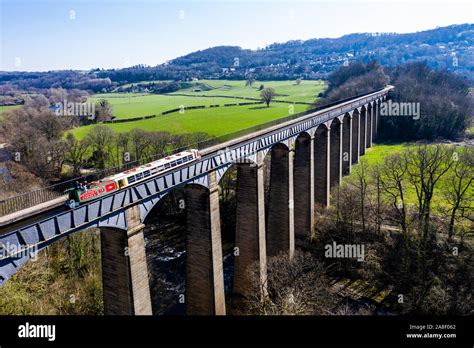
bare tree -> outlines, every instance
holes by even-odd
[[[130,161],[129,147],[130,139],[130,135],[127,131],[127,133],[121,133],[117,134],[116,145],[116,151],[117,161],[118,165],[125,164]]]
[[[48,107],[50,102],[42,95],[27,98],[24,107],[13,110],[7,114],[5,116],[1,126],[5,139],[11,146],[12,151],[17,153],[19,163],[25,166],[33,173],[41,178],[48,179],[52,176],[60,174],[60,169],[64,161],[59,155],[64,152],[62,135],[64,130],[64,125],[61,118],[51,112]]]
[[[382,191],[386,194],[386,196],[395,210],[397,217],[396,221],[401,226],[402,232],[406,235],[408,232],[408,222],[407,218],[405,186],[407,181],[406,176],[407,170],[406,163],[399,153],[386,157],[384,164],[376,169],[379,173],[377,174],[379,178]]]
[[[383,222],[383,218],[382,197],[381,174],[380,165],[376,164],[372,170],[372,175],[374,179],[375,201],[375,207],[374,211],[375,221],[377,227],[377,231],[380,235],[381,231],[381,227]]]
[[[365,159],[361,159],[360,163],[354,167],[353,174],[354,180],[350,181],[351,185],[357,189],[358,194],[359,206],[359,210],[361,215],[362,229],[364,232],[366,229],[366,207],[367,203],[368,181],[369,167]]]
[[[472,190],[472,186],[474,179],[474,148],[465,147],[456,150],[457,159],[453,164],[451,170],[447,173],[447,178],[442,187],[443,196],[449,204],[447,211],[449,221],[448,228],[448,239],[451,240],[454,234],[455,224],[457,220],[465,216],[464,212],[469,210],[472,214],[473,207],[472,206],[473,200],[472,195],[469,195],[469,190]]]
[[[150,144],[150,139],[147,132],[138,128],[136,128],[130,131],[130,140],[134,154],[134,158],[137,162],[145,159],[146,150]]]
[[[155,156],[157,156],[165,152],[165,151],[170,144],[171,140],[171,136],[168,132],[162,131],[158,131],[160,132],[153,132],[149,133],[150,141],[150,157]]]
[[[54,104],[57,103],[62,103],[66,100],[68,99],[68,93],[65,89],[61,88],[51,88],[48,90],[49,96],[49,101]]]
[[[92,157],[94,161],[96,168],[101,169],[105,169],[111,153],[113,151],[108,151],[109,147],[114,144],[115,135],[114,131],[110,128],[105,126],[96,126],[88,133],[87,138],[93,151]]]
[[[253,77],[249,76],[250,77],[247,77],[245,85],[247,87],[252,87],[253,83],[254,85],[255,79]]]
[[[420,229],[424,242],[428,237],[429,230],[431,219],[431,205],[435,189],[440,180],[450,169],[454,162],[452,158],[453,154],[452,148],[439,144],[437,145],[422,145],[418,146],[414,149],[410,149],[404,152],[403,156],[406,166],[408,179],[415,189],[418,201],[418,220]]]
[[[359,221],[360,215],[360,203],[359,192],[355,185],[351,185],[351,177],[349,177],[348,180],[344,180],[341,184],[338,190],[336,197],[336,215],[336,221],[338,221],[340,216],[340,222],[341,222],[349,227],[350,231],[354,231],[354,222]],[[327,210],[327,214],[329,214],[331,210]]]
[[[247,298],[247,304],[249,308],[248,314],[279,315],[318,315],[333,314],[333,311],[337,304],[336,296],[329,291],[330,286],[328,280],[324,274],[324,266],[319,262],[310,254],[297,251],[293,259],[289,259],[287,254],[282,253],[276,256],[267,259],[268,265],[268,293],[262,300],[261,293],[261,283],[259,265],[254,263],[249,271],[253,290]]]
[[[112,114],[112,106],[109,101],[105,99],[101,99],[96,103],[95,108],[95,119],[96,123],[107,121],[111,120]]]
[[[90,149],[90,145],[86,138],[82,140],[77,140],[72,133],[68,133],[66,139],[67,151],[66,149],[65,159],[72,165],[73,169],[73,176],[80,176],[80,170],[83,165],[85,161],[85,156]]]
[[[268,88],[264,88],[261,92],[260,95],[263,101],[266,103],[267,107],[269,107],[270,102],[273,100],[276,94],[274,89],[270,87],[266,87]]]

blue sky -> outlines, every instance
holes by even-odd
[[[268,44],[296,39],[335,37],[354,32],[413,32],[447,25],[474,22],[473,1],[463,0],[436,1],[422,0],[381,1],[343,0],[327,1],[227,0],[137,0],[0,0],[0,70],[38,71],[64,69],[117,68],[138,64],[155,65],[193,51],[219,45],[234,45],[254,49]]]

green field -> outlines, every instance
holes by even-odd
[[[206,98],[179,96],[174,96],[151,94],[117,93],[111,93],[107,94],[99,94],[89,98],[88,102],[96,102],[101,99],[107,99],[111,104],[113,108],[113,114],[119,119],[131,118],[152,115],[157,115],[168,110],[177,108],[191,106],[207,106],[215,104],[222,105],[228,103],[232,103],[243,102],[238,100],[225,98]]]
[[[126,132],[135,128],[139,128],[151,131],[163,130],[172,133],[185,133],[204,132],[210,135],[215,136],[226,134],[286,116],[293,112],[298,113],[306,110],[309,105],[291,103],[296,102],[313,102],[318,94],[327,87],[322,81],[302,81],[300,85],[296,85],[295,81],[268,81],[262,82],[256,81],[252,87],[245,87],[245,81],[211,80],[203,80],[196,82],[194,87],[178,91],[168,95],[164,95],[140,93],[118,93],[98,94],[88,98],[92,103],[102,99],[107,99],[112,105],[114,114],[118,119],[122,119],[152,115],[158,115],[164,111],[181,107],[198,106],[220,105],[220,107],[191,110],[187,110],[182,114],[176,112],[150,119],[123,123],[105,124],[118,132]],[[224,107],[223,105],[247,102],[253,101],[239,98],[259,98],[260,92],[258,88],[262,83],[267,87],[273,87],[278,95],[275,99],[285,101],[289,104],[272,102],[269,108],[261,104],[253,105]],[[77,138],[84,138],[94,125],[77,128],[71,131]],[[193,92],[198,84],[204,84],[214,89],[206,91]],[[188,94],[182,97],[178,94]]]
[[[89,98],[89,102],[96,102],[100,99],[106,99],[113,105],[113,114],[119,119],[131,118],[135,117],[159,114],[164,111],[181,107],[182,106],[206,106],[218,104],[221,105],[225,104],[247,102],[243,99],[215,97],[216,96],[224,96],[244,98],[260,98],[260,91],[257,90],[260,84],[274,88],[278,95],[275,99],[291,102],[313,102],[318,94],[324,90],[327,86],[321,81],[302,81],[300,85],[296,85],[294,81],[278,81],[260,82],[256,81],[252,87],[245,87],[245,81],[211,80],[202,80],[196,83],[209,85],[215,89],[207,91],[193,92],[195,87],[180,90],[169,95],[150,94],[142,93],[116,93],[98,94]],[[189,96],[181,96],[178,94],[186,94]]]
[[[116,88],[115,90],[119,88],[127,88],[133,86],[131,85],[135,85],[139,84],[142,85],[146,85],[154,83],[166,82],[170,82],[167,80],[154,80],[150,81],[145,81],[130,83],[122,85]]]
[[[9,110],[11,110],[15,108],[17,108],[20,106],[18,105],[14,105],[12,106],[0,106],[0,122],[3,118],[3,113]]]
[[[397,144],[373,144],[371,148],[366,148],[366,154],[360,157],[360,158],[365,160],[371,166],[379,163],[381,164],[387,156],[397,153],[399,153],[403,151],[414,147],[414,145],[409,143],[401,143]]]
[[[302,80],[300,85],[298,85],[293,81],[255,81],[252,87],[245,87],[245,81],[217,80],[201,80],[198,82],[205,84],[214,88],[214,89],[207,91],[193,92],[194,88],[184,89],[171,93],[172,94],[188,94],[212,96],[221,95],[226,95],[238,97],[244,97],[259,98],[260,92],[258,89],[262,83],[266,87],[273,87],[278,95],[276,99],[280,100],[306,102],[313,102],[318,94],[326,89],[326,84],[322,81],[306,80]]]
[[[274,103],[268,108],[261,105],[236,106],[221,108],[217,108],[189,110],[185,110],[183,114],[177,112],[157,117],[152,119],[121,123],[111,124],[106,124],[111,128],[117,132],[127,132],[134,128],[139,128],[151,131],[167,131],[171,133],[185,133],[204,132],[210,135],[215,136],[226,134],[279,118],[289,116],[289,105],[282,103]],[[77,138],[83,139],[94,125],[75,128],[71,131]],[[307,110],[307,105],[291,105],[294,109],[295,113]]]
[[[384,160],[390,155],[398,153],[415,147],[415,145],[408,143],[402,143],[398,144],[375,144],[370,148],[366,149],[366,154],[360,157],[361,160],[365,160],[369,166],[373,166],[377,164],[383,164]],[[446,204],[444,198],[441,194],[439,188],[443,186],[443,181],[446,180],[446,176],[441,178],[439,183],[435,189],[434,194],[433,200],[433,204],[434,208],[443,206]],[[405,190],[407,203],[417,204],[417,198],[415,188],[407,183]],[[358,165],[356,164],[352,167],[354,168]],[[348,177],[342,180],[347,180]],[[473,192],[472,190],[468,192]]]

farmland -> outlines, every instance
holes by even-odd
[[[212,136],[222,135],[263,123],[282,117],[289,116],[289,110],[288,104],[280,103],[275,103],[268,108],[264,107],[260,104],[245,106],[236,106],[219,108],[187,110],[182,113],[177,112],[146,120],[142,120],[131,122],[108,124],[106,125],[118,132],[126,132],[136,128],[140,128],[145,130],[162,131],[167,131],[171,133],[185,133],[204,132]],[[94,125],[90,125],[73,129],[72,132],[78,139],[83,139]],[[295,113],[306,110],[307,105],[291,105]]]
[[[213,136],[225,134],[283,117],[306,110],[308,105],[298,104],[292,102],[313,102],[318,94],[327,87],[322,81],[303,81],[298,85],[293,81],[270,81],[261,82],[255,81],[252,87],[245,86],[245,81],[205,80],[194,83],[194,87],[163,95],[140,93],[118,93],[98,94],[89,98],[89,102],[95,102],[101,99],[109,100],[113,108],[113,113],[117,120],[151,115],[160,115],[150,119],[121,123],[106,124],[116,132],[126,132],[135,128],[139,128],[151,131],[165,130],[171,133],[186,133],[203,132]],[[224,104],[232,104],[255,101],[244,98],[259,98],[259,88],[262,83],[266,87],[273,87],[277,94],[275,99],[288,102],[284,103],[272,102],[268,108],[261,104],[225,107]],[[190,110],[185,110],[181,113],[177,112],[165,115],[159,114],[165,111],[182,107],[197,106],[209,106],[220,105],[218,107]],[[94,125],[77,128],[71,131],[79,139],[85,137]],[[206,86],[206,90],[202,90],[197,86]]]
[[[210,90],[201,92],[197,91],[193,92],[193,88],[184,89],[170,94],[190,94],[212,96],[226,95],[236,97],[242,97],[259,98],[259,90],[260,85],[264,85],[264,87],[269,87],[274,88],[277,94],[277,99],[292,102],[313,102],[316,96],[326,88],[326,85],[321,81],[301,81],[300,85],[298,85],[293,81],[255,81],[251,87],[245,87],[245,81],[211,80],[202,80],[201,83],[213,88]]]
[[[101,99],[105,99],[109,101],[113,108],[113,115],[120,119],[132,118],[136,117],[152,115],[157,115],[165,111],[176,108],[192,106],[205,106],[229,103],[234,102],[230,99],[224,98],[205,98],[181,96],[174,96],[150,94],[118,93],[103,94],[95,95],[87,100],[90,102],[96,102]]]

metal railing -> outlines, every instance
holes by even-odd
[[[17,196],[5,199],[0,201],[0,217],[44,203],[59,198],[64,195],[65,190],[72,187],[76,181],[95,181],[145,163],[151,162],[178,152],[191,148],[203,149],[215,145],[256,132],[260,131],[264,129],[291,121],[330,107],[352,100],[360,98],[365,95],[373,94],[384,89],[377,90],[312,108],[305,111],[257,125],[230,133],[183,146],[167,151],[149,156],[145,156],[143,159],[129,162],[119,166],[102,170],[96,170],[87,175],[75,178],[37,190],[26,192]],[[320,122],[324,122],[354,108],[352,103],[330,112],[328,117],[324,119],[320,116]],[[365,103],[365,99],[357,102],[359,103]]]

